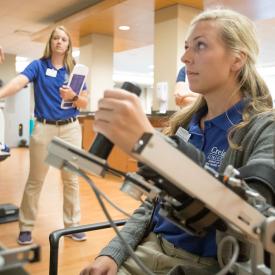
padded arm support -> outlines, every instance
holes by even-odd
[[[259,163],[255,164],[244,166],[238,169],[240,173],[240,177],[244,179],[247,183],[249,185],[253,188],[257,190],[260,194],[266,198],[267,202],[273,205],[275,204],[275,167],[273,167],[266,165],[262,163]]]

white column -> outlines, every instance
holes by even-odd
[[[87,80],[87,84],[89,92],[89,111],[97,111],[97,104],[98,100],[102,97],[105,89],[113,87],[113,37],[105,35],[93,34],[80,38],[80,54],[79,63],[83,64],[88,66],[90,70],[89,75]]]
[[[168,110],[176,110],[176,104],[173,96],[173,92],[178,71],[183,65],[180,59],[184,51],[185,39],[190,22],[201,10],[177,4],[157,11],[156,10],[155,21],[155,51],[154,58],[155,62],[154,81],[155,88],[154,89],[156,92],[157,83],[168,82]],[[159,110],[159,101],[154,93],[153,110]]]

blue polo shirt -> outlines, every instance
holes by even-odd
[[[185,82],[186,78],[186,74],[185,67],[182,67],[179,72],[177,77],[176,82],[181,82],[179,81]]]
[[[244,102],[240,101],[226,112],[210,120],[206,121],[204,131],[200,127],[200,119],[207,111],[207,109],[202,110],[193,116],[188,128],[188,131],[190,135],[189,142],[202,151],[205,155],[207,164],[217,171],[228,148],[228,143],[227,138],[229,129],[235,124],[238,124],[242,119],[242,113]],[[154,219],[155,226],[153,231],[158,234],[160,234],[167,240],[175,245],[175,247],[181,248],[191,253],[205,257],[216,257],[217,251],[215,236],[215,228],[211,228],[207,234],[203,237],[198,237],[190,235],[159,215],[157,209]]]
[[[65,67],[63,67],[57,70],[52,64],[50,59],[40,59],[32,62],[27,66],[21,74],[26,76],[30,82],[33,82],[34,87],[34,91],[35,109],[34,111],[35,117],[54,121],[67,119],[73,117],[77,116],[79,114],[79,110],[75,108],[65,109],[61,109],[61,103],[62,99],[59,93],[59,89],[64,83],[68,81],[68,76],[69,74]],[[56,76],[51,76],[47,70],[55,70],[56,72]]]

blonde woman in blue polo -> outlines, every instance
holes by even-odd
[[[75,62],[72,56],[72,44],[70,36],[66,29],[61,26],[57,26],[52,32],[46,45],[42,58],[35,60],[27,66],[23,72],[18,75],[0,90],[0,99],[14,94],[18,92],[26,85],[31,82],[33,83],[35,104],[34,112],[36,119],[34,130],[30,142],[30,167],[29,176],[25,188],[19,212],[19,225],[20,231],[17,242],[22,245],[33,243],[32,234],[38,210],[38,201],[45,177],[48,171],[49,167],[44,161],[47,154],[47,145],[55,135],[79,147],[81,146],[81,129],[77,118],[80,108],[85,108],[88,104],[86,87],[78,96],[71,88],[64,85],[68,79],[68,76],[72,70]],[[62,171],[63,191],[64,196],[63,205],[63,218],[65,227],[78,226],[80,219],[79,186],[77,176],[68,172]],[[60,108],[62,99],[67,100],[73,100],[73,108],[65,109]],[[86,239],[85,233],[71,235],[73,239],[79,241]]]
[[[256,173],[261,166],[274,174],[274,153],[275,113],[272,107],[272,99],[267,86],[257,72],[255,65],[258,52],[258,47],[254,30],[253,23],[246,17],[234,11],[223,9],[205,11],[195,17],[191,23],[185,44],[185,51],[182,56],[182,60],[186,67],[190,90],[200,95],[190,108],[183,108],[172,117],[165,133],[170,136],[177,134],[178,129],[184,132],[187,140],[204,154],[207,164],[214,169],[223,173],[227,165],[231,164],[237,169],[249,169],[250,177],[256,179],[253,183],[255,188],[265,196],[270,203],[274,203],[275,186],[274,181],[263,184]],[[214,227],[210,227],[207,233],[201,237],[194,236],[162,217],[158,211],[158,204],[155,212],[153,203],[145,201],[131,216],[120,232],[135,254],[154,274],[163,275],[169,274],[178,275],[212,275],[217,273],[220,268],[216,259],[217,253],[216,231]],[[131,153],[135,144],[144,133],[151,133],[155,131],[144,113],[138,97],[121,90],[107,90],[99,103],[98,110],[95,115],[94,130],[104,135],[127,153]],[[125,244],[116,236],[100,253],[96,259],[81,271],[80,275],[144,275],[145,273],[130,256]],[[171,165],[180,170],[183,164],[175,162],[171,158]],[[162,148],[159,148],[159,157],[167,157],[162,154]]]

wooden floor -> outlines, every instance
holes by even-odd
[[[63,227],[62,216],[62,185],[58,170],[51,168],[45,181],[40,199],[39,212],[35,228],[33,232],[34,242],[40,245],[42,250],[42,260],[38,263],[25,265],[25,269],[31,274],[40,275],[44,275],[49,274],[49,246],[48,237],[51,232],[55,230]],[[112,228],[100,231],[87,233],[88,240],[84,242],[76,242],[68,238],[61,239],[59,253],[59,275],[72,275],[78,274],[82,268],[92,261],[103,246],[111,239],[114,234]],[[11,157],[0,163],[0,203],[13,203],[19,207],[24,187],[28,174],[29,161],[28,156],[28,149],[24,148],[11,149]],[[105,221],[106,219],[89,185],[80,178],[81,208],[82,217],[81,224],[87,224]],[[140,204],[128,196],[119,191],[121,183],[115,178],[104,179],[93,177],[94,181],[100,189],[122,208],[130,213]],[[18,233],[18,222],[11,222],[13,223],[0,224],[0,242],[4,247],[9,248],[18,247],[16,240]],[[125,218],[122,214],[110,207],[108,207],[114,219]]]

